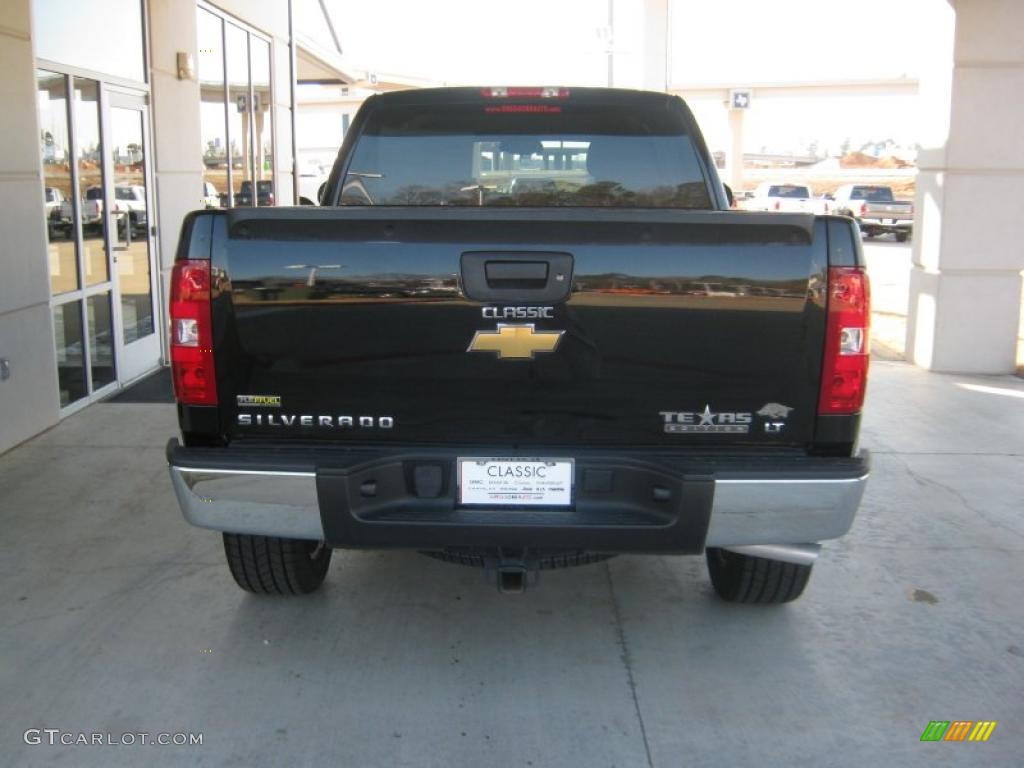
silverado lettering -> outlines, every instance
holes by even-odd
[[[868,370],[869,292],[857,225],[851,218],[785,210],[735,211],[690,110],[680,98],[662,93],[596,88],[441,88],[384,93],[369,97],[356,114],[317,207],[254,206],[192,212],[186,218],[170,282],[171,356],[181,434],[166,449],[174,491],[188,522],[223,533],[228,567],[241,588],[258,593],[305,594],[322,584],[334,549],[408,549],[452,562],[482,565],[502,591],[520,591],[540,570],[598,561],[620,553],[704,556],[715,593],[730,602],[783,603],[801,595],[823,542],[844,535],[854,519],[868,476],[868,455],[857,447]]]
[[[346,416],[273,414],[256,414],[238,413],[236,419],[238,426],[251,427],[251,426],[286,427],[298,426],[302,427],[353,428],[371,428],[390,429],[394,427],[394,418],[386,416],[377,417],[371,416]]]

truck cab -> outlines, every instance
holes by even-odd
[[[810,189],[807,185],[777,182],[765,182],[758,185],[752,197],[748,199],[745,206],[747,210],[762,211],[812,213],[816,212],[815,203]]]

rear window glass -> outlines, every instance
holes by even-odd
[[[793,198],[809,198],[811,195],[808,187],[795,185],[778,185],[769,187],[768,197]]]
[[[893,197],[892,190],[887,187],[877,187],[860,186],[852,188],[851,199],[864,200],[870,202],[893,202]]]
[[[661,110],[647,115],[604,106],[563,104],[535,105],[474,103],[438,106],[378,108],[371,116],[358,141],[343,184],[341,205],[424,206],[592,206],[706,209],[712,206],[694,147],[679,117]]]

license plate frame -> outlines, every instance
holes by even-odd
[[[459,506],[505,508],[528,507],[567,508],[574,504],[576,479],[575,459],[567,457],[520,457],[499,456],[495,457],[458,457],[456,461],[457,471],[457,502]],[[521,467],[546,468],[543,478],[517,476],[516,466]],[[499,474],[495,475],[488,472],[491,466],[499,468]],[[503,472],[503,468],[511,468],[512,473]]]

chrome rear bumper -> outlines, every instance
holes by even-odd
[[[315,473],[304,472],[197,469],[170,465],[170,473],[174,489],[186,520],[196,526],[227,532],[301,539],[322,540],[324,536],[317,495]]]
[[[865,488],[868,476],[865,464],[864,474],[854,477],[743,479],[724,477],[714,479],[713,502],[704,546],[736,548],[759,545],[782,545],[817,542],[843,536],[851,526]],[[324,538],[315,471],[272,471],[210,468],[171,464],[170,473],[173,486],[186,520],[196,526],[225,532],[317,540]],[[811,557],[797,552],[793,558]]]
[[[858,478],[807,479],[716,479],[714,499],[706,546],[724,547],[821,541],[840,537],[850,529],[869,477],[866,473]]]

